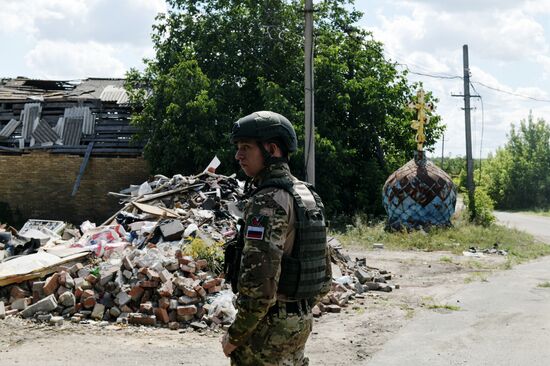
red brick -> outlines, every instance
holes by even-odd
[[[54,273],[53,275],[46,279],[46,281],[43,290],[45,295],[47,296],[53,294],[57,289],[59,285],[58,281],[59,279],[59,273]]]
[[[148,315],[137,313],[131,313],[128,318],[128,322],[131,324],[142,325],[149,325],[151,326],[156,324],[156,316],[154,315]]]
[[[211,278],[213,279],[206,280],[202,285],[203,288],[207,290],[212,287],[216,286],[217,284],[216,278]]]
[[[154,313],[157,319],[161,322],[165,324],[169,323],[169,318],[167,310],[162,308],[155,308],[154,311]]]
[[[159,295],[164,297],[168,297],[172,296],[174,289],[173,285],[171,281],[166,281],[168,282],[163,283],[159,289],[158,290]]]
[[[191,262],[187,264],[180,264],[180,269],[184,272],[191,273],[195,273],[196,269],[194,262]]]
[[[178,263],[181,265],[186,265],[192,262],[193,262],[193,258],[189,256],[184,256],[178,259]]]
[[[140,284],[141,287],[146,288],[157,288],[159,284],[159,282],[157,281],[141,281]]]
[[[206,268],[208,266],[208,262],[204,259],[200,259],[195,262],[196,264],[197,269],[201,270],[202,269]]]
[[[84,290],[81,295],[81,300],[84,300],[89,297],[94,297],[95,295],[95,294],[94,290],[88,289],[89,290]]]
[[[147,277],[152,281],[160,281],[160,277],[158,273],[158,272],[155,271],[149,268],[147,268],[146,273]]]
[[[153,314],[153,307],[152,303],[148,302],[146,302],[140,304],[140,313],[151,315]]]
[[[30,295],[29,291],[27,291],[16,285],[15,285],[11,288],[10,295],[13,299],[18,299],[23,298],[31,296]]]
[[[97,276],[94,275],[90,273],[85,278],[86,281],[88,282],[92,285],[94,285],[97,281],[98,280]]]
[[[209,294],[220,292],[222,289],[222,287],[220,286],[216,286],[209,288],[208,291]]]
[[[61,286],[65,286],[66,285],[66,281],[68,273],[64,271],[60,271],[62,272],[59,272],[59,277],[58,281]]]
[[[205,289],[201,286],[199,285],[195,285],[194,288],[197,294],[204,298],[205,296],[206,298],[206,293]]]
[[[185,286],[186,287],[181,288],[181,290],[185,296],[192,297],[197,297],[198,295],[198,293],[193,289],[189,287]]]
[[[132,288],[128,294],[134,301],[139,302],[145,290],[141,287],[140,286],[136,286]]]
[[[197,313],[197,307],[194,305],[185,305],[183,306],[178,306],[177,309],[177,314],[180,315],[193,315]]]
[[[81,302],[84,308],[88,309],[92,308],[96,305],[96,301],[95,297],[91,296],[86,298]]]
[[[163,297],[159,299],[159,307],[163,309],[168,309],[170,305],[170,298],[164,297]]]

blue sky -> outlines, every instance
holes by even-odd
[[[480,100],[472,99],[472,125],[474,137],[474,157],[480,157],[480,144],[483,144],[482,157],[505,143],[510,124],[525,119],[531,109],[535,118],[544,118],[550,122],[550,0],[523,1],[519,0],[472,0],[450,1],[428,0],[358,0],[355,7],[365,13],[360,25],[374,34],[375,39],[383,42],[387,58],[407,66],[410,71],[440,76],[462,76],[462,44],[469,44],[471,74],[475,88],[483,98],[484,109],[483,118]],[[3,55],[0,59],[0,76],[11,77],[20,75],[34,78],[79,79],[89,77],[122,77],[130,67],[142,68],[142,58],[154,56],[149,33],[156,14],[166,10],[164,0],[0,0],[0,35],[2,42]],[[412,74],[408,76],[411,81],[420,81],[440,99],[436,109],[447,126],[444,155],[465,155],[463,98],[451,97],[451,93],[463,94],[462,79],[441,79]],[[435,156],[441,155],[441,141],[436,147]],[[539,102],[520,96],[526,96],[547,101]],[[483,143],[481,137],[482,119],[484,127]],[[491,90],[483,84],[502,91]]]

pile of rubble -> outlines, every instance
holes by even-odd
[[[186,177],[179,175],[169,178],[159,175],[151,181],[111,194],[120,198],[123,208],[98,227],[86,221],[77,229],[59,221],[31,220],[18,232],[12,228],[0,228],[0,281],[0,320],[9,314],[60,324],[66,319],[79,323],[92,321],[167,326],[174,330],[186,325],[198,330],[232,323],[236,312],[232,302],[234,296],[223,280],[223,243],[235,236],[240,212],[239,200],[243,194],[243,184],[234,178],[206,171],[199,175]],[[367,266],[365,260],[352,261],[341,252],[341,246],[333,237],[328,241],[333,263],[333,289],[313,310],[316,317],[325,312],[339,312],[351,299],[371,290],[391,291],[393,287],[386,283],[392,276],[386,272]]]
[[[336,238],[328,237],[328,245],[331,255],[333,280],[331,290],[312,310],[314,317],[319,317],[326,313],[339,313],[343,307],[346,307],[351,300],[358,298],[364,298],[364,293],[368,291],[376,291],[389,292],[399,288],[399,285],[390,283],[392,276],[388,271],[368,266],[365,258],[356,258],[354,262],[349,256],[342,253],[342,247]]]

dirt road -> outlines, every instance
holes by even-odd
[[[339,314],[326,315],[315,322],[314,330],[306,349],[313,365],[363,365],[368,363],[374,353],[379,350],[398,333],[400,329],[419,313],[436,312],[445,299],[465,286],[465,282],[478,281],[486,275],[486,267],[493,267],[506,260],[498,256],[475,259],[438,252],[428,253],[350,250],[351,257],[366,256],[368,265],[392,271],[394,277],[393,282],[400,285],[400,289],[390,293],[371,292],[363,299],[357,299]],[[122,327],[112,325],[102,328],[96,324],[82,325],[66,323],[60,328],[37,324],[16,318],[9,318],[0,322],[0,365],[77,365],[81,366],[92,365],[116,366],[127,365],[228,365],[228,361],[222,354],[219,342],[220,333],[209,331],[203,333],[172,331],[160,328]],[[401,347],[392,347],[383,349],[397,354]]]
[[[550,258],[546,257],[533,262],[518,266],[511,270],[493,274],[483,282],[468,286],[447,297],[445,301],[460,305],[458,310],[443,315],[432,312],[423,312],[398,332],[368,364],[375,366],[404,365],[476,365],[545,366],[549,364],[550,356],[550,313],[547,308],[550,298],[550,290],[548,286],[550,279]],[[550,218],[524,214],[497,212],[497,217],[500,222],[529,232],[541,240],[550,243]]]

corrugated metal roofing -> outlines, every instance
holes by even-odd
[[[107,85],[103,90],[99,98],[103,101],[114,101],[118,104],[127,104],[129,100],[126,92],[123,87],[119,87],[112,85]]]
[[[58,134],[54,131],[46,121],[40,120],[32,134],[33,139],[34,138],[35,142],[41,144],[49,142],[55,143],[59,138]]]
[[[95,123],[95,118],[91,111],[89,107],[72,107],[70,108],[66,108],[64,112],[64,117],[81,118],[83,121],[83,128],[82,132],[86,135],[91,135],[94,133]]]
[[[8,123],[0,132],[0,136],[9,137],[16,129],[20,124],[20,121],[13,119],[11,119]]]
[[[63,137],[63,144],[66,146],[77,146],[80,144],[80,140],[82,132],[83,120],[80,118],[66,117],[64,122]]]
[[[37,119],[40,119],[41,107],[40,103],[28,103],[24,105],[24,109],[21,113],[20,119],[23,125],[22,136],[25,141],[29,141],[31,137],[31,134],[38,122]]]

